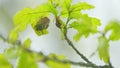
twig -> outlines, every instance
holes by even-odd
[[[103,68],[110,67],[108,65],[100,66],[93,66],[92,64],[81,62],[75,62],[68,60],[62,60],[51,58],[47,57],[49,56],[44,56],[46,61],[49,60],[54,61],[60,63],[69,64],[76,65],[84,67],[88,67],[97,68]]]
[[[4,42],[5,41],[7,40],[1,35],[0,36],[0,40],[1,38]]]
[[[73,48],[80,57],[88,63],[91,63],[88,59],[75,48],[72,42],[68,39],[67,35],[65,35],[65,39],[69,45]]]
[[[67,19],[66,24],[64,28],[65,31],[64,34],[65,39],[69,45],[73,48],[76,53],[85,61],[93,68],[111,68],[107,65],[101,66],[98,66],[90,61],[81,53],[77,50],[72,42],[68,37],[67,34],[68,30],[67,27],[70,20],[69,15],[71,14],[69,14]],[[87,66],[87,65],[86,64],[86,66]]]
[[[109,61],[109,66],[110,68],[114,68],[112,65],[110,61],[110,58]]]
[[[83,66],[81,67],[86,67],[99,68],[113,68],[107,65],[99,66],[98,66],[94,64],[90,63],[92,62],[87,63],[81,62],[75,62],[68,60],[62,60],[51,58],[49,58],[49,57],[42,54],[42,56],[45,58],[42,60],[46,60],[46,61],[49,60],[55,61],[59,63],[68,63],[74,65]],[[82,54],[78,52],[76,48],[74,47],[72,42],[66,37],[68,36],[65,36],[65,38],[68,43],[69,44],[73,47],[78,54],[82,56],[82,59],[83,57],[85,61],[86,60],[87,62],[87,58],[85,58]],[[15,44],[11,43],[5,38],[1,35],[0,34],[0,38],[6,42],[13,45]],[[33,52],[36,53],[38,52],[35,52],[29,49],[24,49],[26,48],[22,49],[29,52]],[[16,45],[21,45],[17,43],[16,43]],[[40,53],[40,52],[38,53],[39,55]],[[43,52],[41,52],[41,53],[42,53]],[[110,65],[111,65],[111,64],[110,63]],[[45,61],[44,61],[44,62],[45,62]]]
[[[91,65],[93,64],[81,62],[76,62],[68,60],[61,60],[56,58],[58,57],[50,57],[45,55],[41,52],[35,52],[29,49],[23,49],[26,51],[32,53],[36,53],[44,57],[45,58],[40,59],[42,60],[37,60],[37,62],[46,62],[50,60],[51,61],[57,62],[58,63],[69,64],[76,65],[84,67],[88,67],[97,68],[109,68],[109,66],[108,65],[98,66],[97,65],[95,66]],[[38,57],[37,59],[39,59]]]
[[[67,42],[75,51],[82,59],[88,63],[93,64],[93,63],[88,60],[85,56],[76,49],[74,45],[68,37],[67,34],[67,29],[68,31],[67,26],[70,20],[69,15],[70,17],[70,11],[67,19],[66,24],[64,28],[65,31],[64,34],[65,39]]]

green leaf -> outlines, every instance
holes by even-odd
[[[43,4],[43,5],[41,5],[35,8],[35,11],[37,11],[37,12],[41,12],[43,15],[42,16],[49,16],[50,11],[51,13],[53,13],[54,15],[57,15],[58,14],[58,12],[55,6],[53,4],[49,4],[49,3],[48,4]],[[46,14],[45,13],[46,13]],[[45,15],[44,14],[45,14]]]
[[[79,39],[83,36],[82,35],[81,33],[77,33],[74,37],[74,39],[76,42],[80,40]]]
[[[10,32],[9,37],[10,42],[15,42],[18,38],[18,33],[21,31],[25,30],[28,24],[30,23],[34,29],[34,25],[35,26],[37,21],[38,21],[40,17],[44,17],[49,15],[50,12],[54,12],[55,14],[55,9],[53,8],[51,9],[49,4],[41,4],[43,5],[38,6],[35,8],[34,9],[27,7],[17,13],[16,14],[14,17],[14,26],[15,26],[13,30]],[[42,33],[40,31],[36,31],[35,30],[36,34],[40,35],[48,33],[46,30],[43,30]]]
[[[33,55],[30,53],[26,52],[22,52],[18,61],[18,63],[17,68],[38,68],[38,64],[37,64],[35,59]]]
[[[24,25],[25,27],[23,28],[26,28],[26,25],[28,25],[28,23],[33,24],[31,25],[36,24],[36,21],[40,19],[39,18],[44,16],[48,16],[50,11],[49,8],[48,4],[44,4],[42,5],[35,7],[37,8],[32,9],[28,7],[25,8],[17,13],[14,17],[14,22],[15,26],[17,26],[21,24],[23,24],[21,27],[22,29]],[[23,30],[24,30],[25,29],[23,29]]]
[[[15,59],[20,55],[20,51],[19,48],[10,47],[10,48],[5,49],[5,50],[4,54],[6,58],[11,59]]]
[[[47,4],[42,4],[42,5],[35,7],[37,8],[32,9],[28,7],[25,8],[17,13],[14,17],[14,21],[15,29],[19,32],[25,30],[27,26],[29,23],[33,26],[35,26],[37,21],[38,21],[40,17],[47,16],[48,16],[50,11],[51,11],[49,5]]]
[[[29,38],[25,40],[22,45],[26,48],[30,48],[31,42],[30,38]]]
[[[94,8],[94,6],[89,4],[85,2],[78,2],[77,4],[73,4],[70,8],[70,9],[72,12],[75,11],[88,10],[89,10]]]
[[[113,41],[119,40],[120,38],[120,23],[117,21],[113,21],[109,23],[105,28],[105,32],[107,32],[111,30],[112,32],[110,35],[109,39]]]
[[[3,54],[0,54],[0,68],[14,68],[12,66],[4,56]]]
[[[69,10],[72,0],[62,0],[61,5],[61,9],[60,16],[63,16],[61,17],[66,18],[68,16]]]
[[[64,18],[68,17],[68,10],[66,9],[62,9],[60,13],[60,16]]]
[[[68,63],[63,63],[52,60],[48,60],[47,62],[46,60],[46,65],[47,63],[48,67],[53,68],[71,68],[71,65]],[[63,55],[59,55],[51,54],[48,56],[52,59],[65,60],[66,60],[64,56]]]
[[[71,4],[72,0],[62,0],[62,4],[61,2],[62,8],[66,8],[68,11]]]
[[[51,12],[55,15],[59,14],[58,13],[57,9],[52,5],[49,5],[50,9]]]
[[[27,23],[25,24],[29,23],[27,18],[29,17],[28,14],[29,13],[33,10],[32,9],[28,7],[26,8],[25,8],[22,10],[18,12],[17,13],[14,17],[14,25],[16,26],[22,23]]]
[[[94,33],[98,32],[97,27],[100,26],[100,20],[99,19],[90,17],[86,14],[83,15],[81,15],[81,16],[78,20],[73,22],[73,23],[70,24],[70,27],[75,29],[76,31],[77,29],[77,33],[74,37],[74,40],[77,41],[81,38],[81,36],[85,35],[83,36],[88,37],[90,33],[94,34]]]
[[[68,5],[69,3],[69,7],[67,8],[66,9],[64,5],[64,8],[62,8],[60,15],[65,18],[66,17],[68,16],[68,13],[70,13],[70,18],[72,19],[74,19],[72,18],[77,19],[81,17],[81,12],[79,11],[83,10],[87,10],[95,8],[94,7],[94,6],[89,4],[85,2],[80,2],[76,4],[74,4],[70,6],[71,1],[69,1]],[[63,4],[65,5],[65,2],[63,0],[64,3]]]
[[[18,32],[16,30],[12,30],[9,35],[8,40],[9,38],[9,42],[14,43],[18,40]]]
[[[48,34],[48,31],[46,29],[42,30],[39,31],[34,28],[33,28],[36,34],[39,36],[43,35]]]
[[[61,9],[60,16],[64,18],[65,18],[69,15],[68,12],[69,14],[69,9],[71,5],[72,1],[73,0],[62,0],[60,7]]]
[[[105,37],[101,36],[101,38],[100,36],[98,42],[99,40],[98,51],[98,52],[100,59],[104,61],[106,63],[108,63],[109,59],[109,45],[108,41]]]
[[[71,12],[70,15],[70,19],[79,19],[81,17],[82,13],[79,11],[74,11],[76,12]]]
[[[62,63],[61,63],[53,61],[47,61],[47,65],[51,68],[71,68],[70,65],[71,64],[64,63],[66,64]]]
[[[50,53],[48,56],[49,58],[54,59],[55,58],[59,60],[66,60],[66,59],[64,55],[57,55],[53,53]]]
[[[61,0],[48,0],[48,3],[52,4],[55,8],[56,7],[60,5]]]
[[[98,28],[96,27],[101,25],[101,24],[99,19],[95,18],[91,18],[92,23],[93,27],[92,25],[93,29]]]

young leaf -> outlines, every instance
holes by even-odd
[[[105,32],[108,32],[110,29],[112,32],[110,35],[109,39],[113,41],[119,40],[120,38],[120,23],[116,21],[113,21],[109,23],[105,28]]]
[[[76,42],[80,40],[79,39],[83,36],[82,35],[81,33],[77,33],[74,37],[74,39]]]
[[[60,16],[63,16],[61,17],[66,18],[69,14],[69,10],[72,0],[62,0],[61,5],[61,9]]]
[[[100,59],[104,61],[106,63],[108,63],[109,57],[109,45],[108,41],[105,37],[101,36],[101,38],[100,36],[98,42],[99,40],[98,51],[98,52]]]
[[[94,7],[94,6],[89,4],[85,2],[79,2],[76,4],[71,5],[70,10],[73,12],[77,11],[86,10],[93,9]]]
[[[49,61],[51,60],[47,61],[47,65],[51,68],[71,68],[70,64],[66,63],[62,63],[54,61]]]
[[[70,18],[72,19],[73,18],[77,19],[80,18],[81,14],[80,10],[81,11],[82,10],[87,10],[95,8],[94,7],[94,6],[89,4],[85,2],[80,2],[76,4],[74,4],[70,6],[70,5],[69,3],[69,8],[68,9],[64,7],[66,6],[63,7],[65,8],[62,8],[60,15],[65,18],[66,17],[67,17],[70,12]],[[65,4],[65,3],[66,2],[62,3]],[[71,2],[71,1],[70,0],[70,2]]]
[[[66,9],[62,9],[60,13],[60,16],[64,18],[68,17],[68,10]]]
[[[97,32],[98,32],[97,27],[98,25],[99,27],[100,23],[99,19],[90,17],[88,15],[84,14],[85,15],[81,15],[81,16],[78,20],[73,22],[73,23],[70,24],[70,27],[75,28],[73,29],[77,30],[78,33],[74,36],[74,40],[77,41],[81,38],[81,36],[85,35],[83,36],[87,37],[88,37],[88,36],[91,32],[93,34]],[[80,35],[79,36],[79,34],[80,34]]]
[[[18,40],[18,32],[16,30],[12,30],[9,35],[8,40],[9,38],[9,42],[14,43]]]
[[[71,12],[70,15],[70,19],[79,19],[81,17],[82,13],[79,11],[74,11],[76,12]]]
[[[0,68],[14,68],[12,66],[4,56],[3,54],[0,54]]]
[[[49,6],[51,13],[52,13],[56,16],[58,13],[57,8],[60,4],[61,0],[48,0]]]
[[[14,25],[17,26],[22,23],[26,24],[29,23],[28,19],[29,17],[28,12],[29,14],[32,10],[32,9],[28,7],[26,8],[25,8],[17,13],[14,17]]]
[[[22,52],[18,61],[18,63],[17,68],[38,68],[38,66],[33,55],[30,54],[32,53]]]
[[[61,2],[62,8],[66,8],[68,11],[71,4],[72,0],[62,0],[62,4]]]
[[[55,9],[57,8],[52,5],[49,5],[51,13],[53,13],[55,15],[59,14],[58,13],[57,9]]]
[[[48,0],[48,4],[49,3],[55,7],[59,6],[61,1],[62,0]]]
[[[29,23],[34,27],[35,26],[37,21],[40,17],[47,16],[50,14],[48,13],[54,9],[50,10],[52,9],[50,9],[48,4],[42,4],[44,5],[37,6],[37,7],[33,9],[29,8],[30,7],[25,8],[17,13],[14,17],[14,22],[15,28],[10,32],[9,37],[10,42],[14,43],[18,38],[18,33],[21,31],[25,30],[27,26]],[[34,31],[39,35],[40,35],[48,33],[47,30],[44,30],[40,31]]]
[[[25,40],[22,45],[26,48],[30,48],[31,42],[31,40],[29,38]]]
[[[43,4],[41,7],[41,5],[35,8],[37,11],[43,11],[41,12],[44,14],[46,11],[47,15],[43,15],[44,16],[48,16],[48,12],[49,14],[50,12],[54,14],[55,15],[59,14],[58,13],[57,9],[56,8],[53,4],[49,3],[47,4]],[[39,9],[40,10],[38,10],[38,9]]]
[[[34,27],[36,25],[37,19],[38,21],[40,17],[45,17],[49,15],[49,14],[53,9],[51,11],[49,4],[43,4],[39,6],[37,6],[37,7],[33,9],[28,7],[23,9],[24,10],[19,11],[14,17],[14,23],[15,27],[14,30],[15,28],[17,32],[19,32],[25,30],[27,26],[29,23]]]
[[[51,68],[71,68],[71,65],[68,63],[56,62],[58,61],[53,60],[50,60],[46,61],[46,64]],[[63,55],[59,55],[51,54],[48,56],[52,59],[65,60],[66,60],[64,56]]]
[[[11,48],[5,49],[5,50],[4,54],[6,58],[11,59],[15,59],[20,55],[20,51],[19,48],[9,47]]]
[[[45,28],[44,30],[36,31],[35,29],[35,33],[39,36],[43,35],[48,34],[48,32]]]

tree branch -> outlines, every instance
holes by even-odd
[[[70,20],[69,15],[68,16],[65,27],[64,28],[65,31],[64,34],[65,39],[67,42],[74,50],[83,60],[87,62],[87,64],[88,64],[93,68],[110,68],[110,66],[106,65],[102,66],[98,66],[90,61],[81,53],[77,50],[72,42],[68,37],[67,34],[68,30],[67,27]],[[87,66],[87,65],[86,64],[86,66]]]
[[[99,68],[114,68],[111,66],[111,62],[109,65],[98,66],[95,64],[91,62],[81,53],[75,48],[73,44],[69,39],[67,36],[67,34],[65,34],[65,39],[67,42],[75,51],[81,58],[87,62],[86,64],[84,63],[75,63],[69,62],[76,65],[84,66],[85,64],[86,67]]]
[[[86,57],[75,48],[72,42],[68,39],[67,35],[65,35],[65,39],[67,42],[74,50],[80,57],[88,63],[91,63]]]
[[[97,65],[93,66],[92,64],[88,63],[80,62],[76,62],[68,60],[61,60],[56,58],[58,57],[50,57],[45,55],[41,52],[35,52],[29,49],[23,49],[26,51],[32,53],[30,52],[35,53],[36,53],[44,57],[45,58],[41,58],[43,59],[36,61],[39,62],[46,62],[50,60],[50,61],[54,61],[58,63],[68,64],[80,66],[85,67],[100,68],[109,68],[109,66],[108,65],[98,66]],[[37,59],[39,59],[38,57]]]
[[[93,63],[88,60],[84,55],[77,50],[72,42],[68,37],[67,34],[68,30],[67,27],[70,20],[69,15],[70,17],[70,13],[69,11],[68,16],[65,27],[64,28],[65,31],[64,34],[65,39],[67,42],[74,50],[82,59],[88,63],[93,64]]]
[[[23,50],[30,52],[41,54],[42,53],[42,56],[45,58],[42,60],[46,60],[42,62],[44,62],[48,60],[55,61],[59,63],[65,63],[63,64],[68,63],[74,65],[83,66],[81,67],[86,67],[99,68],[113,68],[108,65],[98,66],[94,64],[90,63],[92,62],[87,63],[81,62],[75,62],[68,60],[61,60],[54,58],[50,58],[50,57],[43,54],[42,52],[37,53],[39,52],[35,52],[29,49],[24,48]],[[86,59],[82,54],[78,52],[76,48],[74,47],[72,42],[70,41],[66,35],[65,34],[65,38],[69,45],[73,47],[78,54],[82,56],[82,58],[85,58],[83,59],[87,61],[87,57]],[[11,43],[5,38],[1,35],[0,34],[0,38],[4,41],[10,44],[15,45],[20,45],[22,43],[17,43],[15,44]],[[40,61],[39,60],[39,62],[40,62]]]
[[[100,66],[94,66],[88,63],[80,62],[75,62],[68,60],[61,60],[54,58],[49,58],[49,57],[44,55],[46,62],[48,60],[55,61],[59,63],[69,64],[76,65],[84,67],[88,67],[97,68],[109,68],[109,66],[108,65]]]
[[[0,34],[0,39],[4,40],[2,41],[8,41],[1,35]]]
[[[114,68],[111,63],[110,60],[110,58],[108,64],[109,62],[109,66],[110,68]]]

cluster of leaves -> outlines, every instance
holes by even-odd
[[[62,34],[64,37],[65,31],[66,33],[68,29],[71,28],[77,31],[77,32],[73,38],[75,41],[79,41],[82,36],[85,36],[86,38],[91,34],[95,34],[99,32],[100,31],[96,28],[101,24],[99,19],[92,17],[91,17],[87,14],[83,14],[82,11],[85,10],[89,10],[94,8],[95,7],[85,2],[79,2],[75,4],[72,4],[72,0],[48,0],[48,3],[42,4],[34,8],[27,7],[17,13],[14,17],[14,28],[10,33],[8,38],[8,42],[14,44],[18,41],[19,37],[19,32],[20,32],[26,29],[27,25],[30,24],[37,35],[40,36],[48,33],[47,28],[49,25],[50,20],[49,19],[50,14],[53,14],[55,17],[55,23],[58,28],[61,29]],[[43,62],[51,68],[70,68],[71,66],[70,64],[66,63],[60,63],[54,60],[57,60],[55,59],[62,60],[66,60],[65,57],[61,56],[58,56],[54,54],[46,56],[42,55],[44,54],[39,54],[35,52],[31,52],[30,49],[31,40],[30,39],[26,39],[22,44],[20,42],[18,46],[10,46],[10,48],[6,49],[4,55],[2,54],[0,54],[0,68],[12,68],[12,65],[3,57],[5,56],[10,59],[12,58],[16,59],[18,58],[17,68],[38,68],[38,61],[41,62]],[[109,35],[109,39],[105,37],[105,35],[100,36],[98,39],[99,43],[98,48],[98,52],[101,60],[104,60],[105,63],[108,63],[109,59],[109,42],[110,40],[115,41],[120,39],[120,25],[119,23],[114,21],[106,26],[105,30],[105,34],[109,31],[111,30],[112,32],[110,36]],[[65,21],[61,19],[66,19],[66,21]],[[5,66],[7,67],[4,67]]]
[[[120,23],[117,21],[112,21],[106,26],[105,31],[106,32],[107,32],[111,30],[112,32],[109,37],[109,40],[116,41],[120,39],[120,29],[119,31],[120,27]]]
[[[3,54],[0,54],[0,68],[12,68],[12,66],[8,61]]]
[[[48,21],[49,19],[48,17],[50,16],[51,12],[56,18],[56,22],[58,19],[59,24],[62,25],[64,22],[59,18],[57,18],[58,17],[57,15],[59,14],[57,8],[58,6],[62,8],[61,11],[64,8],[64,9],[70,7],[68,5],[69,5],[71,4],[71,0],[67,1],[68,0],[48,0],[48,3],[44,4],[38,6],[33,9],[34,8],[27,7],[17,13],[14,17],[14,28],[10,33],[8,38],[8,42],[14,44],[18,41],[19,37],[19,32],[20,32],[26,29],[27,25],[30,24],[33,28],[33,29],[38,36],[43,35],[48,33],[47,28],[42,28],[47,26],[43,23],[44,22],[45,22],[47,18]],[[52,60],[47,60],[44,55],[36,54],[36,52],[31,52],[29,51],[30,47],[31,41],[32,40],[28,39],[24,41],[23,44],[19,43],[19,45],[14,46],[10,46],[10,48],[6,49],[4,53],[4,56],[8,59],[17,59],[18,57],[18,62],[16,67],[19,68],[38,68],[38,61],[40,62],[44,62],[48,67],[53,68],[70,68],[71,66],[70,64],[66,63],[62,63],[55,61],[55,59],[62,60],[66,60],[64,56],[59,56],[54,54],[46,56],[50,59],[54,59]],[[11,67],[8,61],[8,65],[9,67],[7,68],[12,68],[12,65]],[[59,26],[60,29],[62,26]],[[60,16],[61,14],[61,13],[60,11]],[[46,25],[48,26],[49,24]],[[4,66],[3,63],[2,65]],[[63,10],[62,12],[64,12]],[[43,20],[44,18],[45,20]],[[3,68],[2,66],[1,68]],[[66,4],[67,4],[69,4],[67,5]],[[60,21],[62,22],[59,22]]]
[[[6,60],[9,59],[17,59],[18,57],[18,63],[15,65],[17,65],[16,68],[39,68],[38,66],[38,62],[44,62],[44,64],[47,64],[45,65],[51,68],[59,68],[63,67],[66,68],[70,68],[71,66],[70,64],[66,63],[66,64],[59,62],[58,63],[55,59],[62,61],[63,60],[68,60],[62,55],[50,54],[46,56],[47,55],[45,55],[40,52],[39,53],[32,51],[29,49],[31,44],[31,40],[30,39],[26,39],[23,43],[19,45],[14,47],[14,46],[11,47],[6,49],[4,53],[5,54],[0,54],[0,68],[13,68],[11,64],[10,65],[9,61]]]
[[[85,2],[80,2],[76,4],[71,4],[72,2],[72,0],[48,0],[48,3],[40,5],[33,9],[29,7],[25,8],[17,13],[14,17],[14,25],[15,27],[11,32],[9,36],[9,40],[12,42],[16,42],[16,41],[18,38],[19,32],[20,32],[26,29],[27,25],[30,24],[31,24],[31,25],[36,33],[36,34],[40,36],[41,35],[48,33],[46,29],[36,30],[36,25],[38,25],[38,23],[41,23],[41,18],[46,17],[48,17],[50,14],[51,13],[56,16],[60,16],[64,18],[69,17],[71,19],[80,19],[81,16],[85,16],[79,11],[84,10],[95,8],[92,5],[88,4]],[[93,23],[93,28],[97,28],[96,27]],[[59,12],[58,13],[58,8],[61,11]],[[94,22],[95,17],[94,19],[92,19]],[[44,19],[42,22],[45,21]],[[85,18],[86,17],[82,18],[85,19]]]
[[[84,35],[85,37],[89,37],[88,36],[91,32],[93,34],[98,32],[97,27],[98,26],[100,25],[100,21],[98,19],[94,18],[88,17],[89,16],[85,14],[81,16],[79,20],[75,21],[74,22],[70,24],[70,26],[78,31],[78,32],[74,37],[75,41],[78,41],[81,37],[82,36]]]
[[[109,42],[111,41],[115,41],[120,40],[120,29],[119,31],[120,27],[120,23],[117,21],[112,21],[107,25],[105,26],[107,27],[105,27],[103,35],[98,38],[99,39],[98,42],[99,40],[98,52],[101,60],[102,58],[106,64],[107,63],[108,63],[110,58],[109,53],[109,45],[110,47]],[[108,33],[106,32],[108,32],[111,31],[111,33],[107,39],[105,35]]]

